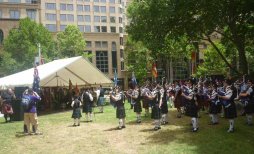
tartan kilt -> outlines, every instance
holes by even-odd
[[[156,105],[152,106],[152,111],[151,118],[154,119],[160,119],[161,117],[161,111],[159,107],[159,104],[154,104]]]
[[[146,99],[142,99],[142,102],[143,108],[148,109],[149,107],[149,101]]]
[[[168,107],[167,102],[163,102],[161,106],[161,113],[163,114],[167,114],[168,112]]]
[[[232,101],[230,106],[226,108],[225,106],[224,108],[225,118],[230,119],[236,118],[237,117],[237,113],[235,103],[233,102]]]
[[[4,103],[2,107],[2,114],[13,114],[14,113],[13,110],[12,106],[10,104],[6,104]]]
[[[83,113],[93,112],[92,111],[92,104],[88,103],[85,103],[83,107]]]
[[[221,113],[222,106],[219,104],[216,105],[215,103],[211,102],[210,103],[209,113],[211,114],[214,114]]]
[[[75,108],[77,109],[73,109],[72,118],[76,119],[77,118],[81,118],[82,117],[81,113],[81,109],[79,108]]]
[[[246,114],[250,114],[254,113],[254,103],[250,102],[244,107],[244,110]]]
[[[125,110],[124,106],[119,106],[121,107],[117,107],[116,110],[116,118],[121,119],[126,117]]]
[[[138,112],[136,113],[142,112],[141,102],[139,101],[135,103],[134,106],[134,112]]]
[[[197,107],[194,103],[188,102],[187,104],[186,102],[185,108],[185,112],[186,116],[193,117],[199,118],[198,117],[198,105]]]

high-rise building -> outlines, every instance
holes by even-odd
[[[99,69],[109,77],[113,79],[114,77],[114,72],[117,71],[119,83],[123,87],[124,75],[124,28],[127,23],[127,20],[125,15],[126,9],[126,0],[39,0],[0,0],[0,41],[7,36],[10,29],[18,27],[17,26],[19,19],[29,17],[37,22],[43,24],[54,36],[58,31],[63,31],[67,25],[76,25],[84,34],[84,38],[86,41],[87,47],[83,50],[94,55],[90,60]]]

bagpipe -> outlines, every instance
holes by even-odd
[[[223,106],[228,107],[230,106],[230,100],[220,99],[219,100],[220,102]],[[220,87],[217,91],[218,95],[222,96],[226,96],[226,92],[224,92]]]

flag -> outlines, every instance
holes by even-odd
[[[117,79],[118,81],[117,77],[117,73],[115,68],[114,77],[114,84],[115,88],[117,85]]]
[[[153,63],[152,68],[152,74],[156,79],[158,77],[157,68],[156,67],[156,63]]]
[[[77,82],[76,84],[75,91],[75,95],[78,96],[80,91],[79,90],[78,85],[77,87]]]
[[[33,91],[35,91],[37,93],[41,92],[40,91],[40,85],[39,87],[40,80],[38,70],[36,65],[35,64],[34,71],[34,75],[33,73],[34,78],[33,83],[33,88],[32,86]]]
[[[70,79],[69,80],[69,92],[72,92],[72,83]]]
[[[135,87],[137,84],[136,78],[134,74],[134,72],[132,72],[132,80],[131,78],[133,87]]]

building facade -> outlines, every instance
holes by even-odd
[[[54,35],[58,32],[63,31],[67,25],[76,25],[84,34],[84,38],[86,41],[87,47],[83,50],[94,56],[89,60],[99,69],[109,77],[113,79],[116,71],[119,80],[119,84],[123,87],[124,75],[124,28],[127,22],[127,20],[125,16],[127,1],[123,0],[39,0],[0,0],[0,41],[4,39],[12,28],[16,28],[18,25],[18,21],[23,18],[28,17],[43,25]]]

